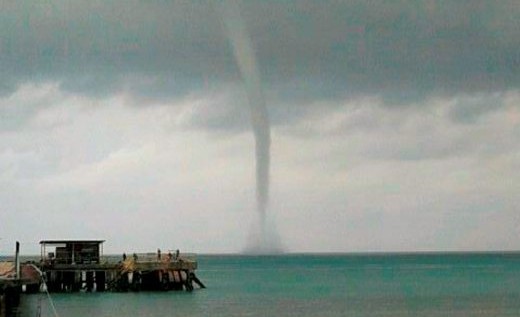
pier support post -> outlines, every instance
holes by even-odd
[[[66,291],[70,291],[70,292],[74,291],[75,277],[75,272],[71,271],[64,271],[63,273],[62,271],[63,279],[63,290]]]
[[[139,291],[141,288],[141,273],[138,271],[134,271],[133,274],[132,283],[131,287],[133,291]]]
[[[106,278],[105,271],[96,271],[96,291],[100,292],[104,292],[106,288]]]
[[[20,245],[20,244],[17,240],[16,242],[15,253],[15,266],[16,278],[19,279],[21,278],[20,257],[19,259]]]
[[[18,307],[20,301],[20,297],[21,289],[19,286],[9,286],[5,288],[3,296],[3,303],[2,308],[3,306],[2,313],[6,316],[11,316],[12,313],[15,308]]]
[[[190,292],[193,291],[193,286],[191,277],[187,270],[186,270],[182,272],[184,272],[186,276],[185,281],[185,287],[186,291]]]
[[[160,286],[162,290],[166,291],[170,289],[170,280],[169,273],[166,269],[165,271],[161,272]]]
[[[86,274],[86,288],[87,292],[92,292],[94,283],[94,275],[92,271],[87,271]]]
[[[206,288],[204,284],[197,278],[194,272],[190,272],[189,274],[191,278],[191,280],[197,284],[200,288]]]
[[[72,281],[71,290],[73,292],[78,292],[81,290],[82,282],[82,278],[81,280],[82,275],[81,271],[77,272],[72,272],[73,274],[71,277]]]
[[[119,277],[118,284],[118,291],[126,291],[128,290],[129,280],[128,273],[124,272],[126,273],[122,273]]]
[[[175,270],[175,271],[172,272],[173,276],[173,283],[172,288],[175,290],[182,290],[183,288],[183,284],[182,277],[180,271]]]

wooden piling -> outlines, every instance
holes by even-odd
[[[105,271],[96,271],[95,276],[96,274],[96,291],[99,292],[104,292],[106,288],[106,275]]]
[[[17,283],[9,281],[8,283],[1,283],[0,288],[0,317],[7,317],[11,316],[18,306],[20,301],[21,286]]]
[[[86,288],[87,292],[92,292],[94,287],[94,273],[91,271],[87,271],[86,274]]]

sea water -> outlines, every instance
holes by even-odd
[[[192,292],[86,293],[52,294],[52,300],[60,316],[224,316],[520,316],[520,253],[489,253],[485,254],[395,254],[301,255],[257,256],[223,255],[199,256],[198,276],[208,288]],[[36,316],[39,306],[43,316],[54,316],[49,299],[44,295],[24,295],[19,310],[19,316]]]

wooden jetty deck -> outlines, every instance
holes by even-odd
[[[130,272],[137,271],[164,270],[195,270],[197,267],[197,262],[192,260],[182,258],[178,260],[166,261],[154,261],[156,262],[148,261],[145,262],[128,260],[120,262],[114,263],[107,262],[101,263],[75,264],[39,264],[38,266],[42,268],[42,271],[82,271],[111,270],[125,270]]]
[[[8,316],[13,307],[17,306],[18,298],[17,294],[19,294],[18,289],[19,284],[16,275],[15,270],[15,266],[14,262],[0,262],[0,317]]]
[[[120,257],[104,256],[102,252],[104,240],[42,240],[40,257],[30,257],[22,261],[19,255],[19,242],[16,243],[16,253],[13,261],[0,262],[0,317],[10,316],[11,312],[18,304],[21,293],[34,293],[42,291],[55,292],[99,292],[112,291],[181,290],[192,291],[195,285],[201,288],[206,288],[195,274],[198,265],[194,256],[189,254],[182,254],[177,250],[174,255],[170,252],[161,255],[160,251],[142,254],[133,253],[130,257],[124,254]]]
[[[42,255],[39,263],[34,263],[35,267],[42,271],[45,277],[47,290],[51,292],[76,292],[81,290],[102,292],[107,291],[172,290],[181,290],[192,291],[195,283],[201,288],[205,288],[204,284],[196,277],[197,262],[194,258],[181,254],[177,251],[175,255],[170,253],[161,256],[159,249],[157,253],[135,254],[129,256],[123,255],[118,261],[111,257],[104,257],[101,252],[103,240],[44,240],[40,242],[42,246]],[[46,253],[49,246],[53,247],[54,252]]]
[[[157,253],[133,254],[128,258],[124,253],[121,258],[107,256],[103,256],[102,251],[103,240],[44,240],[40,242],[42,249],[40,258],[32,258],[21,261],[19,254],[20,243],[16,242],[16,250],[14,261],[8,261],[0,262],[0,317],[12,316],[19,303],[21,293],[34,293],[42,291],[51,292],[103,292],[108,291],[185,290],[191,292],[194,288],[194,284],[201,288],[205,288],[204,284],[196,277],[197,262],[194,257],[187,254],[182,254],[177,250],[174,255],[170,252],[161,256],[159,249]]]
[[[21,288],[22,288],[21,270],[19,259],[19,249],[20,245],[17,241],[16,246],[15,262],[0,262],[0,317],[5,317],[10,316],[15,308],[19,304]]]
[[[194,274],[197,267],[197,262],[192,260],[180,258],[176,260],[150,261],[135,261],[131,259],[115,263],[61,264],[45,264],[38,266],[45,275],[48,290],[52,292],[73,292],[82,290],[99,292],[106,291],[172,290],[183,290],[192,291],[194,282],[202,288],[205,287]]]

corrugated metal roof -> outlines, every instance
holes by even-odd
[[[42,240],[41,239],[40,244],[56,244],[79,243],[85,243],[83,244],[90,243],[95,243],[100,244],[106,241],[104,240]]]

